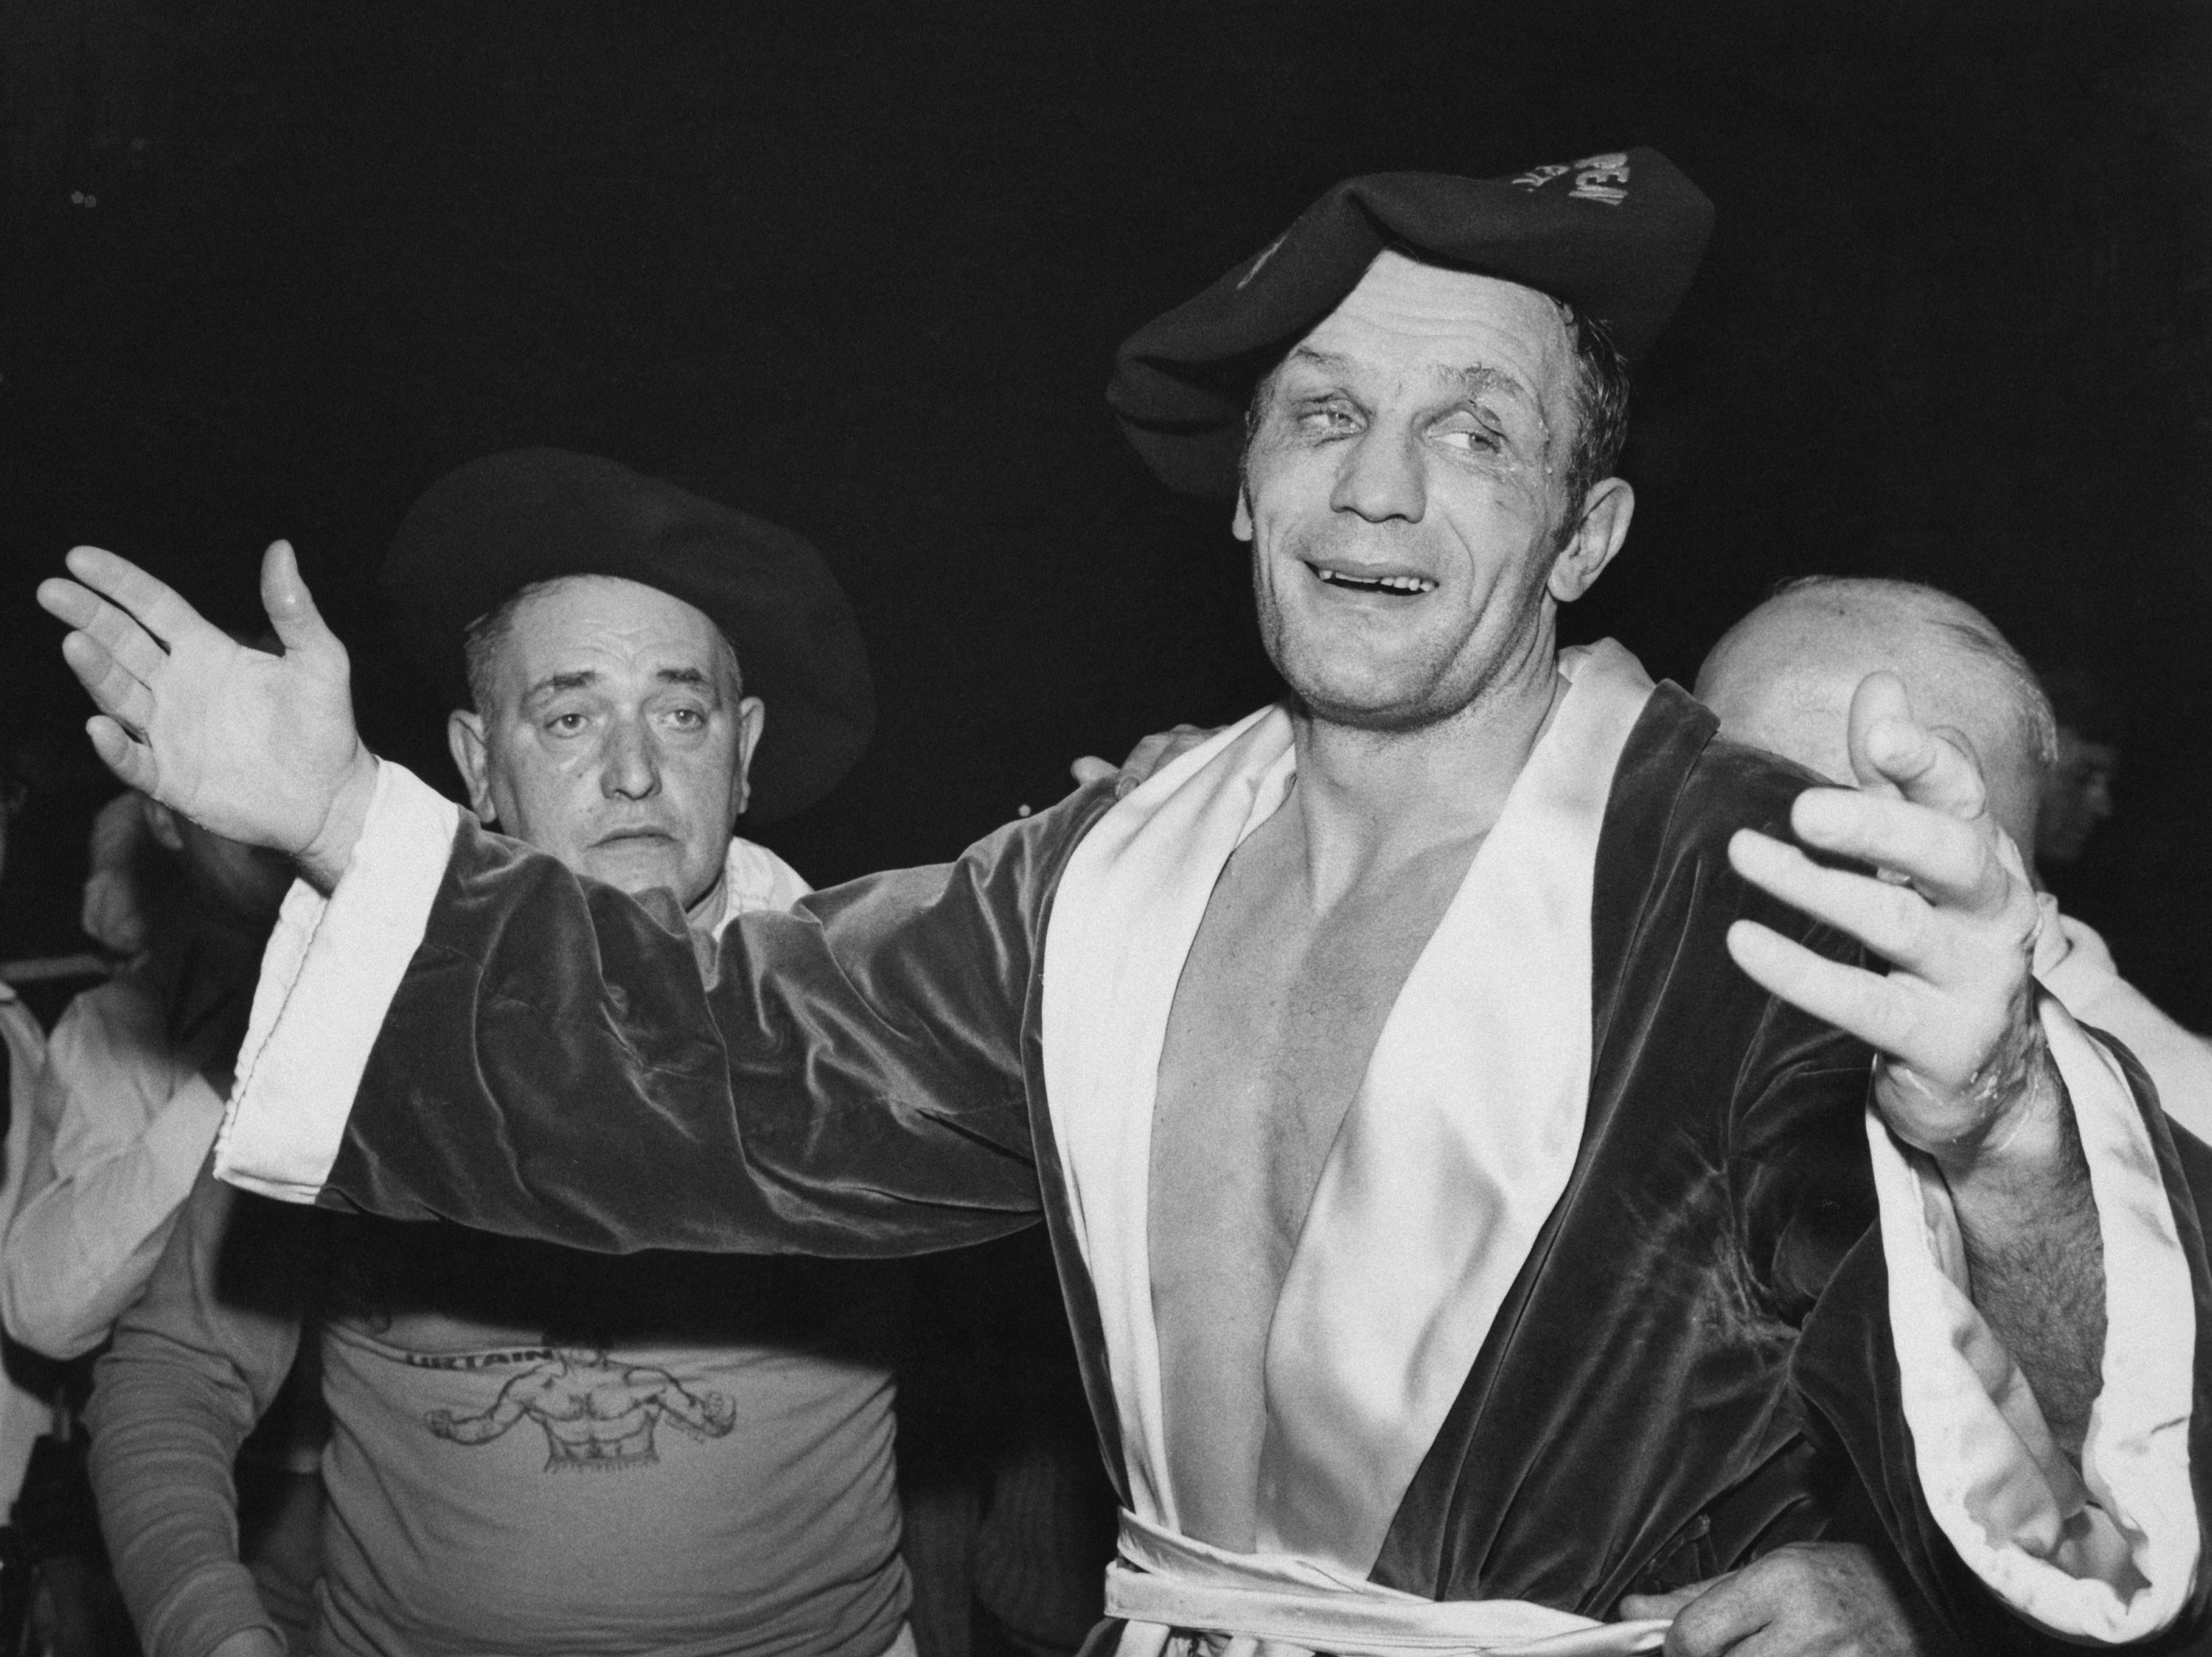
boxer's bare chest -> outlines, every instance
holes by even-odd
[[[1265,1426],[1263,1369],[1268,1324],[1317,1181],[1398,992],[1463,878],[1480,839],[1437,847],[1367,869],[1333,902],[1316,903],[1293,811],[1284,810],[1243,843],[1218,883],[1176,989],[1159,1070],[1152,1144],[1148,1234],[1170,1454],[1185,1532],[1226,1547],[1252,1547],[1256,1478]]]

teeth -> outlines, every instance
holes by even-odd
[[[1323,567],[1318,572],[1323,579],[1332,583],[1356,588],[1372,589],[1377,588],[1411,594],[1421,594],[1435,589],[1437,584],[1434,580],[1413,575],[1364,576]]]

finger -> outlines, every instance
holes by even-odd
[[[143,683],[125,670],[96,639],[79,631],[65,635],[63,645],[64,659],[103,713],[112,716],[135,733],[147,729],[154,710],[154,700]]]
[[[1863,746],[1870,764],[1906,798],[1970,822],[1984,815],[1987,789],[1978,764],[1963,733],[1925,727],[1910,721],[1886,720],[1876,723],[1867,731]]]
[[[1899,791],[1899,780],[1885,768],[1885,762],[1911,768],[1917,756],[1910,734],[1919,731],[1901,679],[1894,672],[1881,671],[1867,674],[1856,688],[1847,715],[1847,751],[1857,786],[1876,793],[1894,794]],[[1878,755],[1873,735],[1878,730],[1885,734]]]
[[[78,629],[99,643],[120,665],[141,681],[149,684],[169,656],[164,646],[125,610],[104,601],[97,601],[88,619]]]
[[[1716,1578],[1699,1581],[1662,1593],[1627,1595],[1619,1603],[1618,1614],[1620,1620],[1641,1620],[1674,1618],[1681,1610],[1723,1579]]]
[[[286,652],[339,648],[337,638],[324,622],[301,573],[294,549],[287,540],[274,541],[264,553],[260,576],[260,594],[264,610]]]
[[[2008,883],[1983,828],[1911,800],[1850,790],[1814,787],[1800,795],[1791,809],[1791,828],[1808,846],[1900,873],[1931,900],[1948,906],[1979,909],[2005,901]]]
[[[1920,1020],[1918,1010],[1898,980],[1830,960],[1754,921],[1739,920],[1730,926],[1725,941],[1737,966],[1769,993],[1891,1055],[1911,1060],[1917,1054]]]
[[[1175,738],[1171,733],[1152,733],[1140,739],[1133,748],[1120,768],[1123,774],[1133,775],[1140,781],[1149,777],[1158,767]]]
[[[1165,740],[1160,758],[1160,764],[1168,763],[1212,739],[1220,727],[1204,727],[1182,722],[1164,734]]]
[[[1676,1614],[1663,1649],[1668,1657],[1717,1657],[1759,1631],[1771,1620],[1771,1610],[1758,1594],[1746,1591],[1742,1573],[1722,1578]]]
[[[118,778],[128,786],[152,794],[158,779],[158,768],[149,747],[133,740],[120,725],[102,714],[88,719],[86,729],[97,755]]]
[[[1068,768],[1077,786],[1081,786],[1114,780],[1119,774],[1119,768],[1103,758],[1094,756],[1084,756],[1073,762]]]
[[[1949,737],[1922,725],[1914,715],[1901,681],[1893,673],[1870,673],[1856,689],[1849,714],[1849,746],[1853,771],[1862,787],[1880,794],[1899,793],[1918,803],[1967,820],[1981,816],[1986,804],[1986,790],[1980,770],[1964,737]]]
[[[1934,913],[1927,901],[1911,890],[1858,873],[1821,866],[1796,848],[1747,828],[1732,835],[1729,847],[1729,862],[1747,880],[1804,913],[1847,932],[1895,965],[1925,976],[1932,966],[1937,942],[1930,923]]]
[[[177,592],[129,561],[99,548],[79,546],[66,555],[65,564],[80,582],[125,611],[162,643],[173,648],[198,632],[214,630]]]
[[[143,680],[149,677],[165,662],[167,653],[161,643],[125,610],[79,583],[53,577],[41,583],[36,593],[40,607],[97,641],[131,671]]]
[[[98,595],[74,580],[56,577],[41,580],[36,591],[36,599],[40,607],[73,628],[82,628],[88,623],[103,601]]]

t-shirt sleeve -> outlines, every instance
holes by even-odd
[[[950,865],[882,874],[803,898],[791,913],[744,913],[713,944],[687,933],[672,904],[638,901],[419,798],[428,791],[388,764],[352,868],[328,902],[296,890],[268,956],[221,1156],[223,1177],[273,1193],[404,1217],[441,1217],[485,1229],[615,1252],[652,1247],[886,1255],[979,1241],[1027,1224],[1038,1210],[1027,1093],[1036,1016],[1035,966],[1053,879],[1097,804],[1085,798],[1005,828]]]
[[[303,1226],[316,1217],[258,1203],[202,1175],[139,1301],[119,1319],[113,1344],[99,1362],[87,1418],[91,1433],[91,1477],[117,1578],[147,1651],[204,1652],[246,1628],[278,1631],[240,1556],[233,1466],[238,1449],[288,1375],[299,1338],[299,1270],[308,1255]]]

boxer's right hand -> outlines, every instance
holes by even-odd
[[[64,641],[64,656],[101,711],[87,726],[100,758],[125,781],[221,836],[278,849],[296,858],[310,879],[328,889],[349,863],[374,788],[376,761],[360,741],[351,713],[347,652],[318,614],[289,544],[279,540],[264,555],[261,599],[285,653],[276,657],[237,644],[164,584],[117,555],[86,546],[73,549],[66,562],[75,580],[50,579],[39,587],[40,604],[74,629]]]

